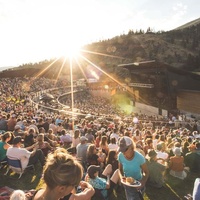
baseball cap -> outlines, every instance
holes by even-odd
[[[131,138],[127,136],[122,136],[124,137],[120,138],[119,143],[119,147],[118,151],[122,152],[122,153],[126,151],[129,146],[133,145],[133,142]]]
[[[15,125],[14,129],[17,130],[17,129],[21,129],[22,128],[18,125]]]
[[[100,166],[92,165],[90,165],[87,170],[87,172],[90,178],[94,179],[95,178],[94,175],[97,171],[100,171]]]
[[[84,136],[81,136],[80,139],[81,142],[89,140]]]
[[[19,142],[23,142],[24,141],[21,136],[18,136],[13,139],[13,144],[18,144]]]

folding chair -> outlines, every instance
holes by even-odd
[[[8,167],[7,172],[4,174],[7,175],[10,170],[10,169],[14,172],[19,174],[18,180],[19,179],[20,179],[25,170],[26,169],[32,167],[35,171],[34,165],[29,165],[24,169],[23,169],[21,164],[21,160],[20,160],[16,158],[14,158],[8,157],[7,159]]]
[[[6,164],[7,166],[7,161],[0,161],[0,169],[2,169]]]

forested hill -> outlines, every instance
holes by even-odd
[[[150,27],[145,31],[141,30],[137,31],[130,30],[127,34],[120,35],[113,38],[89,44],[82,48],[87,51],[81,53],[86,57],[86,58],[100,67],[108,69],[106,70],[112,72],[119,64],[123,64],[137,62],[153,60],[160,62],[165,63],[177,68],[192,72],[200,72],[200,18],[167,32],[153,32]],[[53,60],[47,60],[36,63],[30,63],[24,64],[16,68],[5,70],[0,73],[0,77],[14,75],[24,76],[35,75],[51,64],[52,66],[39,75],[51,76],[55,76],[60,70],[64,59],[59,59],[52,64]],[[63,67],[64,73],[69,73],[69,67]],[[85,61],[80,61],[81,65],[87,65],[89,64]],[[80,70],[77,70],[77,75]]]

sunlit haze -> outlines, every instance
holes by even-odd
[[[155,31],[163,30],[165,31],[173,29],[195,19],[199,18],[200,4],[198,0],[170,0],[166,1],[150,0],[84,0],[86,1],[78,0],[69,1],[65,0],[0,0],[0,67],[13,66],[17,66],[25,63],[36,62],[60,56],[66,53],[73,52],[85,44],[113,37],[128,32],[130,29],[137,30],[141,29],[146,30],[149,26]]]

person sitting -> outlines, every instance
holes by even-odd
[[[118,155],[116,150],[110,150],[108,154],[108,157],[106,159],[106,165],[107,165],[111,164],[112,166],[112,171],[111,176],[114,172],[114,171],[118,169],[118,167],[119,163],[117,159]]]
[[[89,144],[87,142],[87,138],[85,136],[81,136],[80,139],[80,141],[81,143],[77,145],[76,149],[77,151],[77,155],[76,155],[78,160],[80,160],[80,163],[81,161],[83,167],[86,172],[87,168],[86,170],[87,166],[87,151]]]
[[[21,136],[18,136],[13,139],[13,146],[9,147],[6,154],[8,158],[10,158],[9,157],[18,159],[21,161],[22,169],[24,169],[29,165],[35,164],[39,161],[42,167],[45,163],[45,158],[42,151],[39,149],[37,149],[37,145],[33,145],[29,147],[25,148],[21,147],[22,145],[23,140],[22,140]],[[27,149],[33,149],[33,151],[31,152]]]
[[[99,156],[96,148],[94,144],[90,144],[87,149],[87,164],[88,166],[93,165],[99,165],[104,162],[104,158]]]
[[[18,136],[23,136],[24,134],[24,133],[21,129],[20,125],[15,125],[13,133],[15,137]]]
[[[62,148],[59,148],[53,153],[48,154],[47,161],[44,167],[43,173],[43,177],[46,187],[39,190],[35,192],[34,197],[33,195],[32,200],[50,199],[57,200],[84,200],[82,199],[89,200],[93,196],[95,192],[93,188],[90,184],[86,182],[81,180],[83,176],[83,172],[81,164],[72,156],[68,154],[66,150]],[[76,193],[75,188],[75,187],[79,185],[80,186],[82,190],[80,193]]]
[[[149,149],[148,155],[147,166],[149,170],[149,177],[147,181],[147,185],[149,185],[153,187],[159,188],[163,187],[164,183],[165,183],[164,179],[164,175],[167,167],[166,166],[161,164],[157,162],[157,154],[154,149],[150,150]]]
[[[22,190],[14,190],[11,195],[9,200],[26,200],[26,195],[24,191]]]
[[[50,151],[53,151],[53,147],[46,141],[44,141],[44,134],[42,133],[40,133],[37,137],[36,145],[38,145],[38,149],[41,149],[45,157],[47,156]]]
[[[200,142],[195,142],[197,143],[192,144],[189,146],[190,152],[186,154],[185,159],[185,164],[188,168],[189,166],[190,171],[194,173],[196,173],[200,171]]]
[[[72,138],[70,134],[68,133],[67,132],[65,129],[62,129],[61,132],[60,141],[63,148],[67,149],[71,147],[72,143]]]
[[[120,174],[118,169],[114,172],[111,178],[110,179],[110,175],[112,172],[112,167],[109,163],[109,165],[107,165],[102,174],[102,175],[107,178],[103,178],[99,177],[99,173],[101,168],[99,167],[101,166],[92,165],[88,167],[87,174],[85,178],[95,189],[100,190],[101,194],[103,197],[103,198],[107,199],[108,197],[112,192],[115,186],[116,186],[120,179]]]
[[[35,134],[35,129],[33,128],[29,128],[27,132],[25,130],[24,137],[24,146],[27,147],[33,145],[35,142],[34,136],[36,133]]]
[[[103,135],[101,138],[100,145],[100,149],[101,149],[104,154],[105,152],[106,157],[108,154],[108,152],[109,150],[107,141],[108,139],[106,135]]]
[[[109,150],[117,150],[118,148],[118,146],[116,142],[116,139],[117,138],[113,137],[110,139],[110,143],[108,145]]]
[[[10,141],[12,137],[12,133],[8,131],[1,135],[0,148],[0,161],[3,162],[1,161],[6,161],[7,159],[6,153],[8,148],[12,146],[8,143]]]
[[[145,145],[143,146],[143,150],[145,154],[146,155],[147,155],[149,150],[153,149],[153,142],[151,138],[147,138],[145,141]]]
[[[80,142],[80,131],[81,130],[77,129],[74,131],[74,136],[72,138],[72,145],[73,147],[77,147],[77,146]]]
[[[147,166],[149,170],[149,177],[147,181],[147,185],[149,185],[156,188],[162,188],[165,183],[164,178],[165,172],[167,167],[166,166],[161,164],[157,162],[157,154],[154,149],[150,149],[152,150],[149,150],[147,158]]]
[[[174,148],[173,153],[174,151],[174,156],[170,157],[169,163],[170,175],[171,175],[180,179],[184,179],[187,177],[187,173],[184,170],[184,158],[185,157],[181,156],[181,149],[179,147],[175,147],[177,148]]]
[[[54,134],[53,129],[50,128],[48,131],[47,135],[46,135],[48,139],[55,142],[56,144],[58,141],[58,137]]]
[[[165,143],[163,142],[159,142],[157,145],[157,153],[156,151],[157,155],[157,158],[161,158],[156,161],[159,162],[161,164],[165,165],[165,162],[168,162],[169,155],[165,150]]]

